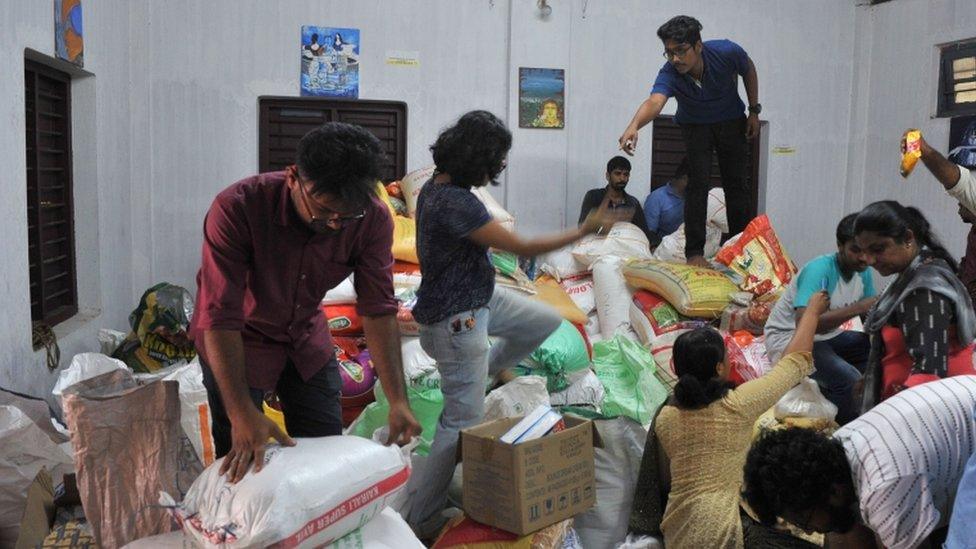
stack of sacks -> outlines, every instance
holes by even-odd
[[[342,423],[346,427],[361,413],[365,406],[374,401],[373,390],[377,378],[369,351],[366,347],[362,321],[356,309],[356,296],[353,277],[350,276],[323,297],[321,308],[326,317],[333,340],[335,357],[337,361],[342,384],[340,400],[342,408]],[[278,416],[271,411],[270,416]]]
[[[411,218],[415,216],[419,194],[424,184],[434,176],[434,166],[429,166],[414,171],[404,176],[399,185],[407,207],[407,213]],[[514,231],[515,225],[515,218],[498,203],[485,187],[476,187],[471,190],[485,206],[492,218],[510,231]]]
[[[636,337],[631,327],[629,310],[633,289],[629,287],[623,273],[622,268],[626,262],[637,259],[647,259],[651,257],[648,240],[642,231],[631,223],[621,222],[614,225],[606,236],[590,235],[581,240],[573,249],[573,255],[577,261],[590,269],[593,277],[593,294],[601,339],[610,339],[618,335],[632,338]]]
[[[721,188],[713,188],[708,195],[706,226],[706,237],[704,249],[704,257],[710,260],[714,258],[720,248],[722,234],[729,232],[724,192]],[[685,231],[683,222],[674,232],[664,237],[654,252],[654,258],[663,261],[682,263],[686,262],[685,251]]]
[[[449,521],[431,548],[436,549],[574,549],[582,547],[572,527],[573,519],[568,519],[525,536],[520,536],[476,522],[462,514]]]

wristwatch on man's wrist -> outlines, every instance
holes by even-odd
[[[750,105],[748,108],[749,113],[754,114],[760,114],[762,110],[762,105],[758,103],[754,105]]]

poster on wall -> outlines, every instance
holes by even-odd
[[[964,116],[952,118],[950,124],[950,133],[948,159],[955,163],[971,169],[976,169],[976,115],[972,116]]]
[[[359,95],[359,73],[360,33],[359,29],[307,26],[301,28],[301,72],[300,79],[302,96],[324,96],[356,99]]]
[[[83,56],[84,50],[81,0],[54,0],[55,30],[55,50],[57,58],[63,59],[80,67],[83,66]]]
[[[519,67],[519,128],[543,128],[560,129],[564,128],[565,80],[565,73],[564,69],[534,68]]]

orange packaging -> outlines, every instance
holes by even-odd
[[[921,155],[921,132],[916,129],[910,129],[905,132],[902,139],[902,156],[900,168],[901,175],[906,178],[910,175]]]

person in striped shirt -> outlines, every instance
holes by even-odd
[[[957,376],[909,388],[888,399],[828,437],[812,430],[798,428],[768,432],[755,442],[745,459],[743,496],[764,524],[774,524],[778,516],[809,532],[827,532],[828,546],[911,548],[922,546],[940,536],[942,527],[948,524],[951,506],[967,464],[976,451],[976,376]]]

